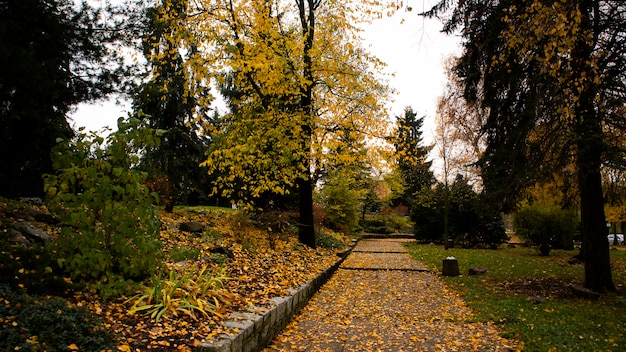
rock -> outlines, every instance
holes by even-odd
[[[8,229],[8,235],[11,240],[15,243],[19,244],[23,247],[27,247],[30,246],[31,242],[20,232],[12,228]]]
[[[18,219],[28,221],[33,221],[36,219],[36,215],[37,213],[34,209],[30,208],[24,208],[26,209],[21,209],[16,211],[13,215],[15,219]]]
[[[29,205],[40,206],[44,204],[42,198],[36,197],[24,197],[20,200],[24,203]]]
[[[210,250],[211,253],[220,254],[224,255],[231,259],[235,259],[234,253],[230,250],[227,248],[219,246],[217,246]]]
[[[28,222],[24,221],[13,224],[13,228],[18,231],[23,235],[28,238],[33,239],[42,243],[45,244],[52,242],[52,239],[46,232],[39,228],[34,226]]]
[[[534,304],[539,304],[544,302],[545,300],[545,299],[541,297],[530,296],[526,298],[526,301],[528,301]]]
[[[54,225],[58,224],[61,220],[59,218],[50,214],[40,213],[36,213],[35,216],[35,221],[42,222],[47,224]]]
[[[597,299],[600,297],[600,293],[591,290],[584,287],[580,285],[571,285],[570,287],[573,293],[578,297],[588,299]]]
[[[179,224],[179,230],[186,232],[195,233],[201,233],[204,231],[204,227],[205,227],[202,223],[196,222],[183,222]]]
[[[487,269],[483,267],[473,267],[469,269],[468,274],[471,275],[482,275],[486,273],[487,271]]]
[[[568,262],[569,265],[578,265],[583,264],[583,261],[576,257],[573,257],[569,259]]]

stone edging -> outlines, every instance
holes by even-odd
[[[245,312],[233,313],[223,325],[233,330],[234,335],[220,335],[216,341],[203,342],[194,348],[194,352],[250,352],[259,351],[267,345],[277,333],[284,329],[295,315],[330,278],[354,248],[354,244],[350,249],[343,253],[337,262],[306,283],[295,289],[289,289],[290,296],[272,298],[275,307],[270,309],[258,307],[251,307]]]

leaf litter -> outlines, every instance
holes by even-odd
[[[387,269],[392,269],[395,263],[400,263],[400,269],[409,267],[403,261],[413,261],[416,268],[423,266],[403,253],[390,254],[381,249],[397,249],[397,245],[381,240],[361,241],[342,266],[353,270],[348,270],[340,268],[303,309],[300,313],[273,342],[265,351],[483,351],[515,351],[519,349],[515,341],[500,337],[500,332],[493,324],[474,321],[472,312],[457,294],[432,273],[428,272],[405,270],[368,270],[385,261]],[[356,252],[357,249],[373,251],[369,253]],[[362,265],[364,270],[354,270],[356,265]],[[394,254],[398,259],[389,260]]]

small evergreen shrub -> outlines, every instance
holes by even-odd
[[[385,220],[373,219],[362,219],[358,221],[363,232],[369,233],[380,234],[388,234],[393,233],[393,229],[389,226]]]
[[[67,301],[60,298],[45,298],[37,296],[31,296],[22,291],[15,291],[4,285],[0,285],[0,338],[0,350],[5,351],[23,350],[28,351],[61,351],[68,350],[68,346],[74,345],[79,351],[92,351],[115,350],[114,336],[111,332],[105,329],[99,320],[83,307],[74,307],[69,305]]]
[[[317,231],[315,238],[316,246],[324,248],[335,249],[341,249],[345,247],[344,243],[339,239],[331,235],[321,231]]]

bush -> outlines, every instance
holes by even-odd
[[[361,189],[355,179],[348,174],[349,170],[338,170],[329,174],[322,189],[316,195],[317,201],[324,209],[325,216],[324,221],[324,225],[328,228],[350,234],[357,232],[359,223],[359,218],[362,201],[365,195],[365,190]]]
[[[345,247],[345,244],[341,240],[336,237],[321,231],[317,231],[315,236],[316,246],[324,248],[335,249],[341,249]]]
[[[393,230],[387,226],[387,224],[384,220],[378,219],[359,219],[359,225],[362,229],[362,231],[367,233],[382,234],[388,234],[393,233]]]
[[[579,227],[577,214],[571,210],[566,210],[554,207],[544,207],[540,205],[531,205],[521,209],[513,216],[513,224],[516,234],[529,241],[532,245],[537,247],[542,255],[549,255],[550,249],[573,249],[573,240],[576,236]]]
[[[53,164],[57,174],[45,176],[45,188],[49,209],[61,218],[61,234],[51,249],[58,263],[76,282],[96,288],[105,298],[124,293],[134,281],[139,281],[148,277],[154,272],[161,247],[159,236],[160,223],[154,205],[159,197],[154,193],[150,193],[143,183],[148,175],[133,168],[138,162],[141,148],[146,145],[154,145],[158,142],[154,131],[142,126],[137,118],[131,118],[125,122],[121,117],[118,121],[118,130],[105,139],[95,134],[88,136],[82,133],[74,140],[61,143],[53,150]]]
[[[71,307],[66,300],[59,298],[45,298],[37,296],[30,296],[22,291],[13,291],[8,286],[0,285],[0,298],[3,302],[0,306],[0,350],[5,351],[23,350],[28,351],[58,351],[67,350],[69,346],[74,345],[76,350],[85,351],[115,350],[115,345],[112,334],[102,326],[101,322],[83,307]]]
[[[424,189],[416,195],[415,204],[411,213],[411,218],[414,222],[414,232],[417,240],[423,242],[428,241],[439,242],[443,239],[444,227],[444,216],[446,197],[448,197],[448,219],[449,233],[452,238],[466,247],[471,248],[482,247],[495,248],[507,240],[503,222],[499,213],[493,210],[490,204],[486,204],[481,194],[475,192],[463,177],[457,176],[447,193],[443,184],[439,184],[433,189]]]

